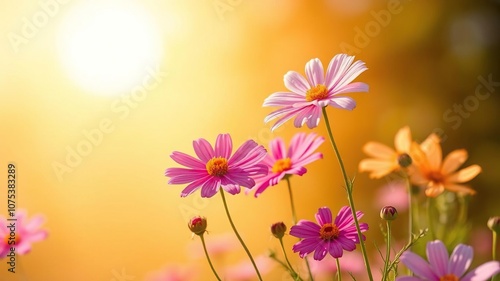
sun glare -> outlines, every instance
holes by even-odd
[[[140,5],[129,1],[102,2],[92,1],[73,7],[62,21],[58,39],[58,49],[61,61],[69,77],[77,84],[90,92],[105,95],[119,94],[128,91],[140,82],[147,73],[146,69],[157,65],[161,57],[162,47],[159,30],[152,20],[152,16]]]

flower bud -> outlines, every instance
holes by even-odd
[[[284,235],[287,229],[286,225],[282,222],[277,222],[279,223],[274,223],[271,227],[271,231],[273,235],[274,236],[279,239],[281,239]]]
[[[493,231],[497,233],[500,233],[500,217],[498,216],[494,216],[496,217],[492,217],[489,219],[487,224],[489,228]]]
[[[406,153],[402,153],[404,154],[400,154],[397,159],[398,160],[398,164],[402,167],[405,168],[409,167],[412,163],[412,158]]]
[[[189,221],[188,226],[191,231],[195,234],[200,236],[203,235],[206,230],[207,226],[207,222],[206,218],[198,216],[196,216]]]
[[[385,220],[390,221],[394,220],[396,219],[398,214],[396,208],[392,206],[386,206],[382,208],[380,212],[380,217]]]

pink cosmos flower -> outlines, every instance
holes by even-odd
[[[316,214],[316,220],[318,224],[305,220],[300,220],[297,225],[292,226],[290,230],[290,235],[303,239],[295,244],[292,248],[294,252],[299,252],[299,257],[303,257],[314,251],[314,260],[322,260],[328,252],[332,257],[337,258],[342,257],[344,251],[353,251],[356,247],[355,243],[359,243],[359,238],[354,223],[350,207],[344,205],[340,210],[334,221],[332,218],[332,214],[329,208],[325,207],[320,208]],[[360,228],[363,233],[368,229],[368,224],[364,223],[360,223]],[[356,214],[358,220],[364,215],[360,210]]]
[[[22,255],[29,253],[31,250],[31,244],[45,239],[48,237],[48,231],[39,229],[46,219],[41,215],[36,215],[27,220],[26,210],[18,209],[15,216],[16,221],[9,221],[1,216],[0,221],[0,258],[6,257],[9,252],[11,247],[14,247],[17,254]],[[15,223],[15,235],[11,235],[11,229],[7,227],[12,223]]]
[[[412,277],[408,276],[398,277],[397,281],[451,281],[483,281],[487,280],[496,274],[500,272],[500,262],[496,261],[487,262],[466,274],[465,273],[471,264],[473,257],[473,248],[463,244],[456,246],[449,258],[448,252],[444,244],[438,240],[427,242],[426,252],[429,263],[418,255],[407,250],[399,259],[417,276]]]
[[[256,186],[251,190],[255,190],[255,197],[257,197],[269,187],[277,184],[286,176],[295,174],[301,176],[307,172],[307,170],[304,166],[323,157],[322,153],[314,151],[324,142],[324,137],[317,137],[317,135],[313,133],[309,134],[301,133],[297,133],[291,140],[290,146],[287,152],[284,142],[281,138],[276,138],[271,141],[269,146],[271,151],[262,162],[268,166],[269,170],[268,174],[262,177],[256,178]]]
[[[320,60],[316,58],[309,61],[305,67],[306,79],[300,74],[294,71],[290,71],[284,75],[284,81],[285,87],[292,92],[277,92],[270,95],[264,102],[263,106],[277,106],[282,108],[270,113],[265,119],[266,123],[276,118],[280,119],[273,125],[272,130],[276,129],[291,118],[296,117],[294,123],[295,127],[300,127],[306,123],[309,128],[314,128],[319,124],[320,116],[322,112],[322,108],[329,105],[338,108],[351,110],[355,108],[356,104],[352,98],[338,95],[353,92],[367,92],[369,87],[366,83],[359,82],[351,83],[355,78],[367,69],[364,62],[358,60],[353,63],[354,57],[346,54],[338,54],[330,61],[325,76],[323,66]]]
[[[184,153],[175,151],[171,154],[171,158],[176,162],[189,168],[170,168],[166,169],[165,176],[170,177],[169,184],[184,184],[189,183],[185,189],[181,192],[181,197],[186,197],[201,187],[201,197],[213,197],[221,187],[232,195],[240,193],[240,186],[250,188],[255,185],[254,176],[267,173],[268,169],[266,165],[260,163],[267,154],[263,146],[259,145],[251,139],[247,141],[232,155],[232,141],[229,134],[221,134],[217,137],[214,150],[207,140],[201,138],[197,140],[193,141],[193,147],[198,159]]]

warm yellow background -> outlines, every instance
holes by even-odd
[[[455,129],[443,117],[444,112],[474,93],[480,75],[500,82],[497,55],[499,40],[495,25],[499,17],[495,9],[487,5],[451,3],[447,5],[438,1],[402,1],[385,26],[376,23],[374,14],[387,9],[388,2],[367,0],[291,1],[241,0],[139,1],[160,30],[162,57],[160,68],[167,75],[124,119],[110,108],[120,96],[95,95],[75,84],[64,70],[55,44],[62,18],[81,1],[74,0],[60,6],[60,11],[15,53],[7,35],[11,32],[19,33],[25,17],[29,18],[40,9],[38,1],[3,1],[0,5],[0,156],[1,178],[4,183],[7,163],[14,162],[18,165],[18,207],[27,209],[30,215],[41,213],[47,217],[48,240],[33,245],[32,253],[19,258],[19,274],[8,274],[4,262],[0,267],[0,280],[65,281],[114,280],[113,272],[124,270],[137,281],[166,264],[193,262],[185,247],[192,241],[185,223],[189,216],[199,214],[208,217],[210,236],[230,231],[219,196],[206,200],[199,199],[199,192],[187,198],[178,197],[183,186],[169,186],[163,174],[166,167],[178,166],[168,156],[174,150],[192,153],[191,141],[202,136],[213,143],[218,133],[230,132],[236,147],[251,137],[265,146],[273,136],[283,136],[287,142],[297,130],[290,121],[273,135],[262,119],[273,109],[261,107],[263,100],[273,92],[285,90],[282,77],[289,69],[303,73],[304,64],[312,58],[319,57],[325,64],[348,44],[358,49],[347,49],[370,68],[357,79],[370,85],[370,93],[352,94],[359,106],[351,113],[329,108],[330,119],[349,174],[357,174],[357,162],[364,157],[360,147],[370,139],[392,144],[393,134],[403,125],[410,125],[417,140],[421,140],[438,127],[447,135],[444,151],[465,147],[472,156],[468,163],[479,163],[485,170],[473,183],[479,194],[472,200],[474,224],[482,229],[488,217],[499,213],[497,188],[500,181],[497,162],[500,157],[498,98],[499,87]],[[290,221],[289,204],[285,186],[281,184],[256,199],[242,194],[227,198],[237,225],[253,253],[258,254],[278,245],[268,232],[269,225],[279,220]],[[303,178],[293,178],[299,217],[311,219],[319,206],[328,205],[335,211],[346,203],[339,170],[329,144],[320,147],[326,158],[308,166],[309,172]],[[75,148],[85,137],[83,131],[95,130],[103,120],[111,120],[113,131],[103,135],[102,141],[77,165],[59,179],[53,168],[55,162],[64,163],[68,147]],[[367,213],[366,221],[372,222],[370,235],[378,240],[378,209],[369,199],[384,181],[370,181],[366,174],[359,174],[355,193],[359,208]],[[364,45],[360,45],[358,31],[375,26]],[[206,274],[210,274],[205,260],[200,259],[197,266]],[[276,270],[266,280],[281,280],[281,270]],[[315,132],[326,136],[323,119]],[[1,213],[6,213],[5,200],[0,199]],[[246,258],[242,250],[232,262]],[[228,9],[217,11],[215,4]]]

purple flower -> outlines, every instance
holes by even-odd
[[[438,240],[427,243],[426,252],[428,259],[428,263],[421,257],[409,251],[407,251],[401,255],[400,260],[417,276],[413,277],[407,276],[397,278],[397,281],[483,281],[487,280],[496,274],[500,272],[500,263],[496,261],[487,262],[466,274],[465,273],[471,264],[473,257],[473,248],[467,245],[461,244],[455,247],[450,258],[444,244]]]
[[[355,244],[359,243],[359,239],[354,222],[350,207],[344,205],[340,210],[334,221],[332,218],[332,214],[329,208],[325,207],[320,208],[316,214],[316,220],[318,224],[305,220],[300,220],[297,225],[291,227],[290,231],[290,235],[303,239],[295,244],[292,248],[294,252],[298,252],[301,258],[314,251],[314,260],[322,260],[328,252],[332,257],[337,258],[342,257],[344,251],[352,251],[356,248]],[[362,232],[368,230],[368,224],[364,223],[360,223],[360,228]],[[364,215],[359,210],[356,214],[358,220]]]
[[[249,188],[255,186],[254,176],[261,174],[267,174],[268,170],[267,166],[261,163],[267,153],[264,147],[251,140],[247,141],[237,149],[232,156],[232,141],[229,134],[221,134],[217,137],[214,150],[207,140],[201,138],[197,140],[193,141],[194,150],[199,159],[193,157],[184,153],[175,151],[171,154],[171,158],[176,162],[189,168],[170,168],[166,169],[165,176],[170,177],[169,184],[184,184],[189,183],[181,193],[181,197],[185,197],[191,194],[201,187],[201,197],[211,197],[215,195],[221,187],[232,195],[240,193],[240,185]]]

